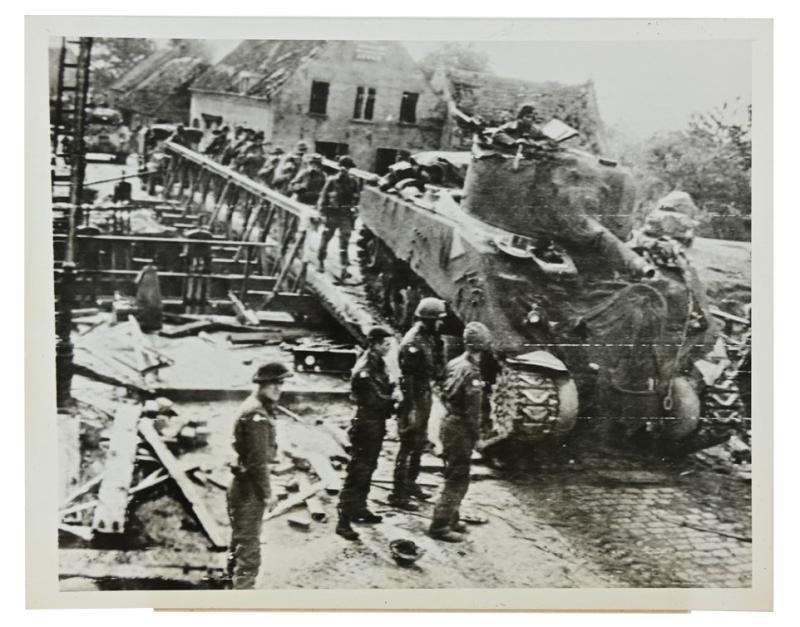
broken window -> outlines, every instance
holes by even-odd
[[[309,113],[319,115],[326,115],[327,111],[327,106],[329,91],[329,82],[313,81],[311,88],[311,94],[309,108]]]
[[[411,92],[403,92],[401,103],[399,119],[401,123],[416,124],[416,110],[419,94]]]
[[[376,88],[357,87],[353,116],[353,119],[360,120],[372,120],[374,116],[374,110],[376,94]]]

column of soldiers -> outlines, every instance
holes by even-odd
[[[309,143],[303,140],[298,141],[293,151],[287,154],[281,146],[267,147],[264,142],[264,133],[238,125],[233,131],[226,125],[211,133],[201,152],[281,193],[318,209],[323,227],[317,261],[320,272],[324,272],[328,246],[338,231],[340,277],[343,281],[350,277],[349,243],[356,217],[356,207],[359,200],[360,184],[349,172],[356,165],[349,156],[341,156],[338,160],[339,171],[329,177],[324,173],[322,156],[316,153],[309,154]]]
[[[467,529],[460,519],[460,505],[469,487],[471,455],[480,435],[481,426],[489,420],[489,396],[496,364],[492,352],[492,339],[488,328],[480,322],[468,322],[463,333],[464,353],[445,364],[440,327],[446,313],[444,303],[436,298],[424,298],[416,310],[417,322],[402,339],[400,347],[401,378],[398,386],[388,376],[385,359],[392,346],[392,332],[379,326],[367,333],[368,347],[354,367],[351,378],[351,397],[357,407],[350,427],[351,457],[337,508],[338,518],[335,533],[354,542],[360,538],[352,523],[378,524],[383,518],[368,509],[367,502],[373,474],[376,468],[386,432],[386,422],[396,413],[401,444],[396,458],[391,505],[412,512],[419,507],[410,500],[431,498],[417,486],[421,454],[427,443],[427,428],[434,393],[438,390],[446,410],[439,431],[444,462],[444,485],[434,509],[428,533],[432,538],[447,542],[462,542]],[[263,514],[273,503],[268,466],[276,457],[275,406],[280,397],[283,382],[291,375],[284,365],[276,362],[260,367],[254,376],[255,390],[239,410],[234,429],[234,448],[238,458],[228,496],[228,507],[232,529],[229,568],[234,588],[253,588],[260,564],[260,542]]]

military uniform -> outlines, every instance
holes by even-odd
[[[442,376],[444,353],[443,345],[440,335],[433,331],[426,331],[424,321],[417,321],[401,340],[399,351],[399,364],[401,372],[401,389],[403,393],[404,401],[398,412],[398,430],[400,445],[395,463],[393,500],[404,502],[415,491],[416,481],[419,475],[421,455],[427,443],[428,422],[432,405],[432,384]]]
[[[289,185],[289,192],[297,194],[297,198],[299,202],[307,204],[316,205],[322,190],[327,182],[327,178],[325,174],[321,169],[310,167],[301,171],[292,181]]]
[[[233,588],[240,589],[253,588],[260,566],[260,539],[264,512],[271,493],[268,463],[274,461],[277,454],[274,411],[270,405],[263,405],[253,393],[242,405],[235,423],[233,447],[238,457],[237,464],[233,468],[234,477],[228,492],[228,511],[232,527],[229,558],[229,568],[233,581]]]
[[[479,438],[481,423],[487,420],[490,408],[486,382],[481,375],[481,368],[464,353],[447,364],[443,389],[443,398],[447,412],[440,427],[440,438],[443,446],[444,472],[445,483],[438,502],[435,507],[430,532],[434,536],[438,533],[445,533],[458,524],[460,505],[468,489],[470,473],[470,461],[473,449]]]
[[[339,234],[340,262],[344,271],[349,264],[348,246],[353,227],[353,215],[352,210],[359,202],[359,190],[357,181],[345,172],[340,172],[328,178],[320,194],[318,207],[324,223],[318,254],[318,260],[322,266],[327,255],[327,247],[338,228]]]
[[[394,402],[392,395],[394,386],[389,379],[383,358],[369,349],[354,367],[351,383],[352,397],[357,406],[356,414],[349,430],[351,446],[351,459],[347,468],[347,474],[340,497],[340,513],[355,521],[367,508],[367,501],[372,475],[377,466],[378,460],[386,430],[386,421],[392,414]]]

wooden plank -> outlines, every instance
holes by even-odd
[[[306,508],[311,519],[317,522],[325,522],[328,518],[327,514],[319,499],[315,494],[311,494],[305,501]],[[307,491],[310,487],[310,483],[307,477],[301,474],[298,478],[298,483],[300,492]]]
[[[103,476],[101,473],[86,482],[66,497],[63,504],[68,505],[79,497],[83,495],[101,483]]]
[[[325,488],[324,482],[320,481],[307,486],[305,490],[301,490],[281,503],[273,509],[264,515],[263,520],[267,521],[280,515],[299,505],[303,504],[307,498],[314,495],[321,490]]]
[[[227,542],[216,521],[206,507],[202,499],[196,490],[194,485],[186,475],[184,467],[180,462],[171,452],[161,438],[150,419],[142,419],[139,423],[139,432],[177,485],[181,492],[191,512],[200,524],[204,532],[215,548],[222,549],[227,547]]]
[[[328,458],[321,454],[317,453],[308,453],[304,455],[317,475],[324,484],[326,492],[331,495],[338,494],[342,488],[342,481],[341,477],[332,466]]]
[[[252,326],[258,326],[260,323],[259,319],[254,311],[246,306],[232,291],[228,291],[228,297],[231,301],[236,312],[237,319],[246,324]]]
[[[162,549],[130,551],[82,549],[61,549],[59,553],[59,578],[84,577],[98,579],[141,579],[196,580],[208,577],[220,577],[224,575],[226,557],[224,554],[192,553]]]
[[[137,426],[142,410],[140,405],[120,404],[116,411],[110,434],[109,448],[102,480],[98,494],[98,503],[94,513],[92,527],[96,532],[120,534],[125,532],[126,515],[138,444]]]
[[[184,324],[180,326],[167,329],[162,329],[159,334],[164,337],[171,338],[180,338],[198,334],[201,331],[209,331],[213,330],[218,326],[214,322],[206,320],[201,320]]]

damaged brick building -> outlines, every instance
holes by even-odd
[[[554,82],[534,82],[497,76],[490,73],[478,72],[440,66],[431,77],[430,83],[437,94],[447,103],[450,114],[443,130],[442,146],[452,150],[469,149],[472,137],[460,128],[452,114],[453,105],[468,115],[477,115],[490,125],[495,125],[513,118],[524,103],[535,103],[538,121],[544,123],[555,117],[581,132],[577,140],[580,146],[593,152],[602,152],[604,141],[604,132],[598,109],[593,81],[575,85],[566,85]]]
[[[167,122],[188,124],[191,98],[189,87],[210,65],[209,54],[202,42],[194,40],[176,40],[168,47],[159,49],[117,80],[111,87],[111,92],[115,106],[120,110],[129,126],[134,127],[144,124]]]
[[[289,149],[299,139],[306,139],[317,152],[331,158],[349,153],[360,167],[381,173],[392,163],[398,150],[420,151],[440,148],[447,107],[434,92],[422,72],[401,43],[388,41],[318,41],[246,40],[196,80],[192,86],[191,120],[199,119],[202,127],[242,124],[264,131],[267,142]]]

